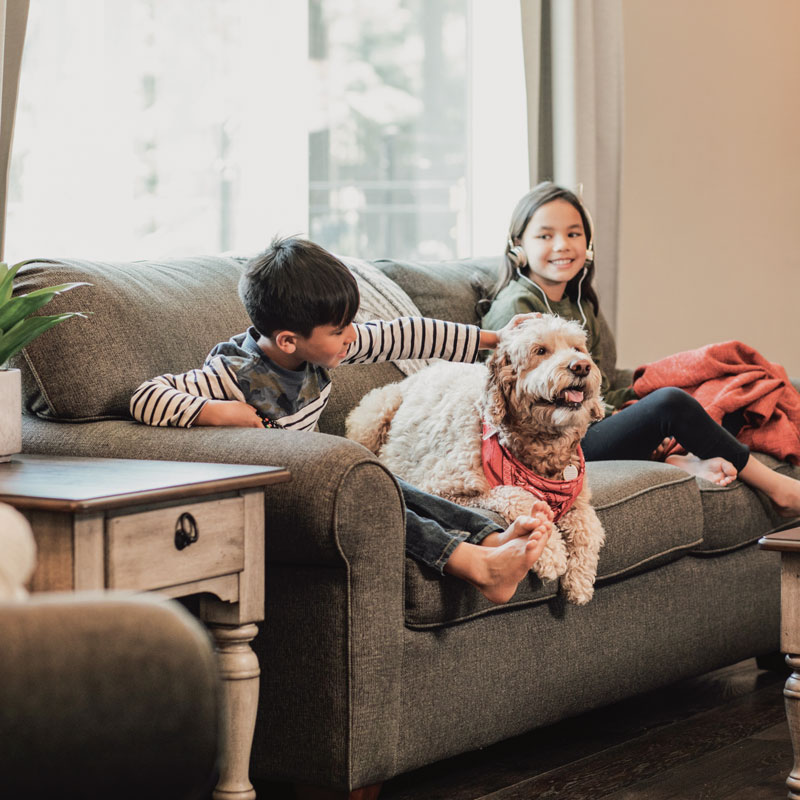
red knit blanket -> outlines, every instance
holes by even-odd
[[[659,388],[671,386],[683,389],[697,399],[716,422],[721,423],[725,414],[740,410],[744,412],[745,424],[736,437],[753,450],[766,453],[795,464],[800,464],[800,395],[791,384],[784,367],[768,361],[752,348],[736,340],[679,353],[640,367],[634,373],[633,389],[639,398]]]

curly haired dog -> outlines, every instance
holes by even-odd
[[[549,314],[528,318],[506,333],[486,365],[443,362],[427,367],[411,377],[369,392],[347,418],[347,436],[368,447],[396,474],[421,489],[464,505],[493,510],[510,522],[529,511],[536,500],[547,499],[554,511],[556,524],[543,555],[533,568],[544,580],[562,576],[561,586],[570,602],[583,605],[591,599],[604,530],[590,502],[580,442],[591,421],[602,418],[604,412],[600,392],[601,374],[587,352],[585,331],[579,324]]]

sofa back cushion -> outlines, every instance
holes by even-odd
[[[479,325],[479,318],[475,306],[481,295],[481,287],[488,288],[495,282],[500,264],[500,258],[486,258],[433,262],[417,262],[383,259],[373,262],[382,272],[398,284],[416,304],[423,316]]]
[[[92,312],[88,319],[70,319],[30,343],[12,365],[22,369],[24,403],[28,410],[45,419],[65,421],[129,418],[128,404],[132,393],[143,380],[168,372],[177,373],[200,366],[209,350],[216,344],[245,329],[250,323],[236,292],[242,261],[223,257],[195,257],[184,259],[126,263],[63,260],[30,262],[20,270],[15,292],[20,293],[72,281],[85,281],[92,284],[58,296],[44,309],[48,313],[77,310]]]
[[[131,394],[142,381],[163,373],[179,373],[200,366],[212,346],[246,329],[250,323],[237,294],[238,281],[246,259],[217,256],[197,256],[179,259],[120,263],[68,260],[41,260],[30,262],[20,270],[16,293],[73,281],[84,281],[92,284],[57,297],[45,308],[46,313],[74,310],[91,311],[89,319],[71,319],[34,341],[13,361],[22,371],[25,408],[43,418],[64,421],[86,421],[129,417],[128,406]],[[499,258],[424,263],[392,260],[375,260],[374,265],[403,289],[424,316],[475,324],[480,322],[474,305],[481,295],[480,286],[488,287],[496,280]],[[318,427],[324,432],[343,435],[345,417],[368,390],[404,378],[392,363],[359,367],[349,366],[337,368],[331,399]],[[613,375],[615,349],[609,332],[610,349],[603,353],[605,371]]]

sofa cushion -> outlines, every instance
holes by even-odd
[[[597,584],[608,582],[652,569],[683,557],[691,548],[699,546],[702,538],[703,515],[697,482],[693,477],[676,468],[660,463],[621,461],[587,463],[587,476],[593,495],[592,502],[607,532],[606,543],[600,554]],[[433,628],[466,621],[490,613],[497,613],[510,608],[544,602],[555,598],[558,592],[557,582],[542,582],[533,573],[523,581],[511,601],[503,606],[496,606],[462,581],[446,576],[442,579],[431,569],[407,558],[406,575],[406,624],[413,628]]]
[[[142,381],[165,372],[178,373],[200,366],[212,346],[247,328],[249,321],[236,291],[242,262],[226,257],[194,257],[185,259],[128,263],[60,260],[32,262],[20,270],[16,293],[73,281],[86,281],[92,284],[57,297],[47,306],[47,313],[75,310],[91,311],[89,319],[71,319],[33,341],[13,363],[22,369],[24,403],[29,410],[45,419],[66,421],[129,418],[129,396]]]
[[[694,477],[677,468],[658,462],[624,461],[609,461],[587,463],[587,472],[592,490],[592,503],[608,534],[598,564],[598,583],[645,571],[677,559],[702,543],[704,521],[698,485]]]
[[[703,540],[692,552],[697,555],[706,556],[726,553],[757,541],[760,537],[792,523],[777,514],[769,500],[765,496],[738,480],[723,488],[708,481],[698,479],[705,523]],[[757,453],[753,455],[771,468],[800,480],[800,467],[794,467],[769,455]]]
[[[427,263],[381,259],[373,262],[382,272],[394,280],[409,296],[424,316],[473,324],[477,324],[479,320],[475,305],[481,295],[479,285],[489,286],[495,281],[500,258],[488,259],[468,259]]]

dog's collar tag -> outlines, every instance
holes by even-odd
[[[575,480],[578,476],[579,472],[577,467],[573,464],[569,464],[564,468],[563,473],[563,480],[568,481]]]

